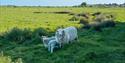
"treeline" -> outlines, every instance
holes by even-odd
[[[125,7],[125,3],[121,4],[114,3],[104,4],[88,4],[85,2],[81,3],[80,5],[72,6],[75,7]]]
[[[22,6],[10,5],[0,5],[3,7],[15,7],[13,8],[20,7],[36,7],[49,8],[54,8],[52,7],[57,8],[61,8],[74,7],[125,7],[125,3],[121,4],[114,3],[104,4],[87,4],[86,2],[82,2],[80,5],[68,6],[43,6],[37,5],[39,6]]]

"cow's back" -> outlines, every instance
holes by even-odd
[[[69,41],[70,41],[74,40],[77,36],[77,29],[74,27],[68,27],[64,29],[67,35],[69,35]]]

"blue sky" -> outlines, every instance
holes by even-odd
[[[125,2],[125,0],[0,0],[0,5],[12,5],[25,6],[39,6],[37,5],[44,6],[67,6],[78,5],[83,2],[87,2],[89,4],[96,4],[103,3],[101,4],[106,3],[116,3],[120,4]]]

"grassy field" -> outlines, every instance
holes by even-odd
[[[88,12],[91,13],[98,12],[109,13],[115,15],[117,21],[124,22],[125,20],[125,13],[124,15],[125,11],[124,12],[125,8],[45,8],[35,7],[37,8],[33,7],[16,7],[18,8],[10,7],[0,7],[0,32],[2,32],[12,29],[13,27],[24,28],[29,28],[34,29],[39,27],[48,28],[52,31],[55,29],[56,29],[57,26],[59,26],[63,25],[67,27],[68,26],[80,26],[80,25],[76,23],[78,22],[70,22],[69,20],[72,16],[67,15],[69,14],[61,14],[45,13],[32,13],[35,12],[47,12],[62,11],[70,11],[76,13]],[[50,22],[48,23],[45,22]]]
[[[9,7],[0,7],[0,32],[1,34],[12,29],[13,27],[17,27],[21,29],[25,28],[29,28],[32,30],[33,30],[40,27],[47,29],[50,31],[54,31],[57,27],[63,25],[64,27],[73,26],[80,27],[80,24],[78,24],[78,21],[74,22],[69,21],[69,19],[73,16],[71,16],[67,14],[63,14],[43,13],[32,13],[35,12],[45,12],[64,11],[71,11],[75,13],[87,12],[91,13],[98,12],[109,13],[114,15],[116,19],[116,26],[112,28],[104,28],[102,32],[98,32],[90,30],[82,30],[82,29],[78,31],[79,38],[79,42],[77,42],[67,45],[51,54],[45,49],[41,41],[27,41],[21,44],[19,44],[16,42],[3,39],[0,38],[0,51],[3,51],[5,56],[11,56],[11,60],[9,57],[10,60],[14,61],[15,59],[22,58],[22,61],[25,63],[125,63],[125,38],[124,40],[125,34],[125,8],[50,8],[30,7],[15,7],[17,8]],[[8,63],[10,62],[5,62],[0,60],[0,63]]]

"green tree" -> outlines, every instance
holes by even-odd
[[[80,6],[84,7],[85,6],[86,8],[87,4],[86,2],[82,2]]]

